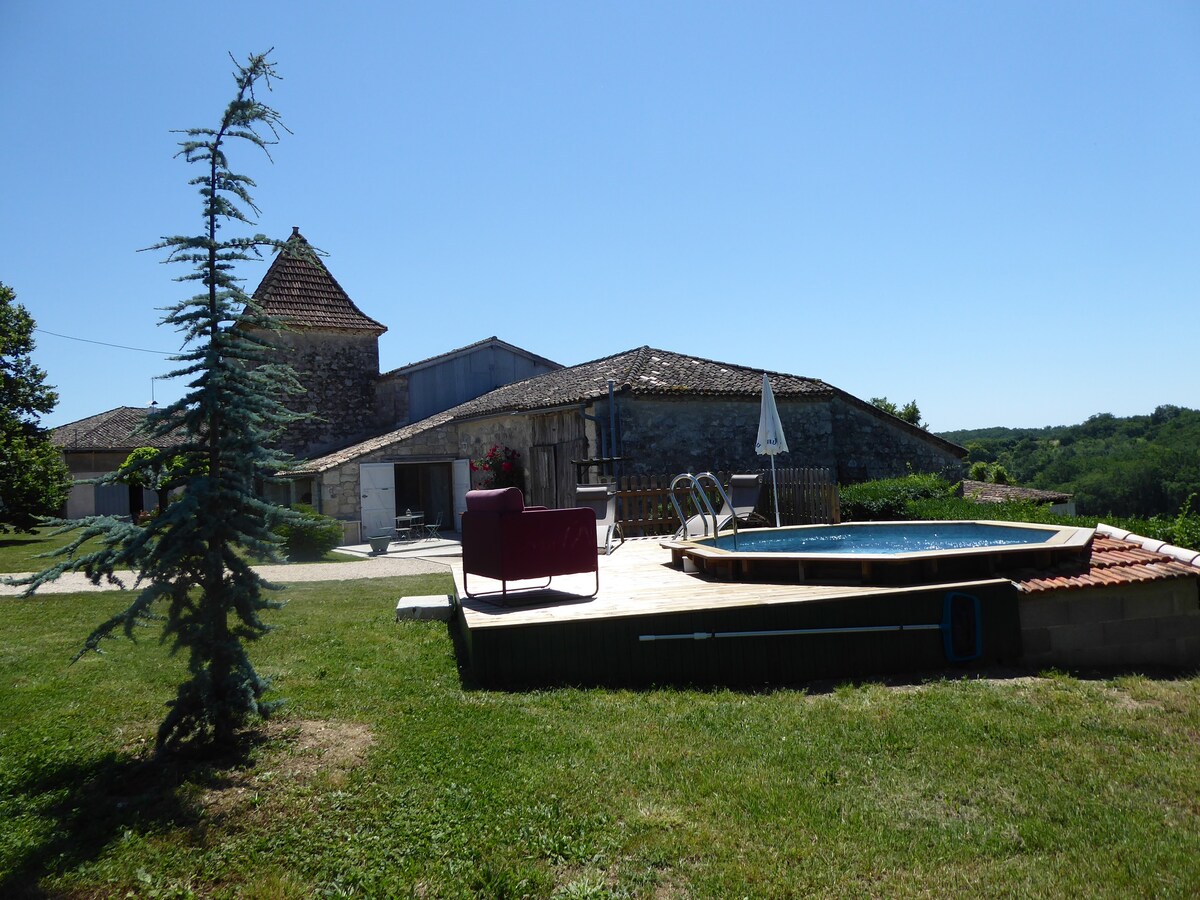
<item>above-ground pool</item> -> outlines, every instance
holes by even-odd
[[[1081,559],[1087,554],[1094,533],[1092,529],[1032,524],[979,521],[868,522],[739,531],[736,537],[729,531],[719,537],[667,542],[676,566],[692,566],[704,573],[732,580],[811,583],[920,584],[991,577],[1030,567],[1045,567],[1073,559]]]

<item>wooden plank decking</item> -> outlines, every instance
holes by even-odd
[[[788,603],[897,592],[898,588],[880,587],[745,583],[712,580],[671,567],[671,551],[660,546],[661,539],[629,539],[610,556],[600,556],[600,591],[594,599],[582,599],[593,590],[593,576],[589,574],[555,577],[548,590],[510,590],[508,605],[498,605],[500,597],[468,599],[463,583],[461,559],[452,564],[457,592],[469,628],[482,628],[563,622],[769,604]],[[476,592],[499,590],[500,582],[471,575],[471,589]]]
[[[721,582],[672,568],[670,551],[660,546],[658,539],[628,540],[609,557],[600,557],[600,592],[592,599],[593,575],[556,576],[549,590],[510,590],[506,605],[499,604],[500,596],[467,598],[460,561],[452,566],[460,608],[457,621],[470,675],[480,685],[511,686],[553,683],[602,683],[635,686],[659,683],[758,684],[934,667],[944,660],[940,633],[929,630],[886,635],[772,636],[771,631],[896,623],[936,623],[941,619],[943,599],[948,591],[965,590],[983,599],[986,656],[1013,658],[1021,649],[1014,587],[1006,579],[909,587]],[[702,636],[745,631],[756,631],[754,639],[711,640]],[[471,575],[472,591],[498,590],[500,583]]]

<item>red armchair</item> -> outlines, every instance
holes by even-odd
[[[481,596],[470,592],[467,576],[474,575],[500,580],[501,584],[500,594],[507,598],[508,581],[545,578],[547,587],[554,575],[595,572],[595,588],[590,596],[597,595],[599,584],[595,513],[588,508],[552,509],[525,506],[520,489],[510,488],[471,491],[466,494],[467,509],[462,516],[462,543],[464,588],[468,597]]]

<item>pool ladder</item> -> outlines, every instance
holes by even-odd
[[[732,513],[733,505],[728,495],[717,476],[710,472],[703,472],[696,475],[689,473],[683,473],[674,477],[669,487],[669,496],[681,523],[680,531],[675,535],[687,539],[687,519],[676,495],[676,487],[683,482],[689,490],[704,525],[704,536],[708,536],[708,520],[704,517],[706,512],[712,519],[712,536],[716,538],[719,524],[717,515],[701,483],[707,480],[715,487],[723,502],[724,507],[730,509],[733,526],[733,546],[737,550],[737,515]]]

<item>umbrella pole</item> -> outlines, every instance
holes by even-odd
[[[775,455],[771,453],[770,460],[771,458],[772,479],[774,504],[776,523],[776,527],[780,528],[780,517],[778,501],[778,496],[775,467]]]

